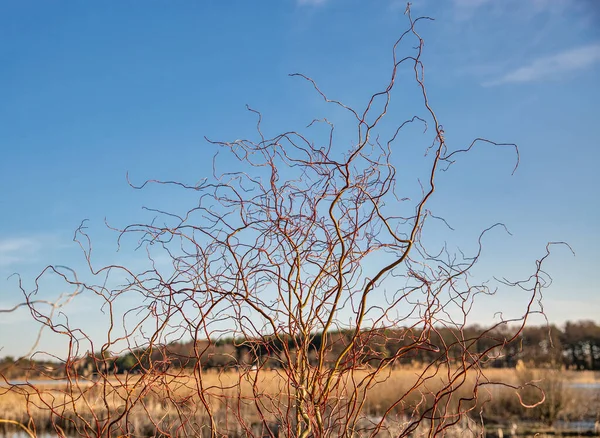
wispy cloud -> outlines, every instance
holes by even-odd
[[[558,79],[569,73],[585,69],[600,61],[600,43],[593,44],[568,50],[554,55],[542,57],[535,59],[528,64],[511,71],[496,79],[487,82],[482,85],[486,86],[493,86],[510,83],[522,83],[531,82],[548,79]]]
[[[566,9],[570,7],[576,7],[580,5],[575,4],[570,0],[531,0],[531,5],[535,11],[539,12],[562,13]]]
[[[454,0],[454,2],[455,6],[470,9],[474,9],[479,7],[489,2],[491,0]]]
[[[297,4],[301,5],[302,6],[309,5],[316,6],[324,4],[330,0],[297,0]]]
[[[35,255],[35,253],[41,248],[41,240],[37,238],[25,237],[21,237],[17,238],[12,238],[0,239],[0,267],[4,267],[23,262]]]
[[[491,12],[498,16],[520,17],[523,18],[545,13],[551,15],[562,15],[566,9],[580,9],[584,6],[571,0],[530,0],[526,1],[520,0],[505,0],[501,1],[483,0],[452,0],[455,19],[462,21],[474,18],[479,12]]]
[[[490,2],[490,0],[453,0],[453,4],[455,9],[455,17],[459,20],[466,20],[472,17],[480,7]]]

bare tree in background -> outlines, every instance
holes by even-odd
[[[476,145],[510,146],[479,138],[464,148],[451,149],[426,93],[422,56],[423,44],[416,25],[427,18],[412,19],[408,10],[410,28],[395,42],[389,82],[359,110],[329,98],[310,77],[294,73],[329,104],[345,110],[353,120],[354,139],[347,149],[337,141],[337,131],[327,119],[312,121],[307,132],[328,132],[316,140],[296,131],[267,136],[261,128],[261,113],[249,108],[258,121],[255,140],[208,141],[218,148],[213,177],[195,185],[174,181],[148,181],[135,188],[157,183],[192,193],[198,202],[183,214],[157,210],[154,222],[133,224],[119,230],[119,242],[132,234],[149,256],[150,268],[139,273],[119,265],[96,268],[92,261],[92,246],[83,226],[75,233],[93,274],[102,280],[96,285],[79,280],[62,267],[50,267],[42,274],[57,273],[79,293],[93,293],[102,299],[110,324],[105,343],[99,344],[81,330],[47,312],[23,289],[33,318],[70,341],[69,358],[63,363],[68,383],[64,388],[13,384],[9,389],[27,400],[27,418],[16,419],[31,433],[46,428],[76,436],[283,436],[306,437],[347,436],[442,436],[460,426],[460,433],[480,434],[482,429],[474,423],[494,391],[482,365],[518,336],[530,313],[539,310],[536,303],[547,280],[539,260],[530,279],[505,285],[521,288],[530,301],[521,318],[509,321],[515,325],[509,336],[496,336],[495,327],[475,334],[464,329],[476,295],[493,293],[485,283],[473,284],[469,272],[479,259],[481,248],[470,256],[425,244],[423,238],[426,222],[446,223],[428,210],[438,175]],[[420,196],[409,199],[397,185],[397,168],[411,144],[398,145],[405,130],[416,124],[423,134],[428,169],[422,179]],[[400,69],[411,70],[423,104],[412,117],[397,124],[386,139],[381,131]],[[398,365],[421,353],[429,360],[397,380]],[[121,315],[116,309],[125,298],[140,304]],[[114,274],[126,279],[119,287],[109,287],[104,279]],[[191,349],[178,351],[173,341],[191,339]],[[49,419],[45,426],[33,421],[36,412],[46,412]],[[401,44],[413,45],[405,57],[398,54]],[[233,338],[227,349],[218,349],[226,336]],[[214,361],[216,372],[202,366],[208,360]],[[227,156],[226,169],[218,163]]]

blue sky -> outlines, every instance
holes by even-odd
[[[371,93],[381,88],[388,76],[392,43],[406,27],[405,3],[391,0],[275,0],[218,2],[29,2],[0,2],[0,307],[9,307],[20,299],[13,271],[21,275],[29,291],[36,274],[49,263],[86,268],[78,246],[72,242],[73,231],[87,218],[98,264],[116,260],[135,265],[137,254],[116,251],[116,235],[105,228],[104,219],[119,227],[148,217],[142,205],[176,209],[191,199],[161,189],[139,192],[126,185],[126,172],[136,183],[148,178],[177,179],[193,183],[210,174],[213,150],[202,137],[229,140],[252,135],[256,121],[245,109],[246,104],[263,111],[265,129],[275,132],[305,127],[314,117],[337,116],[304,83],[287,75],[298,71],[313,77],[330,96],[360,107]],[[465,157],[441,178],[434,206],[457,230],[451,239],[470,245],[482,229],[501,220],[514,236],[499,233],[490,237],[480,275],[519,275],[528,272],[548,241],[568,241],[577,255],[558,249],[547,266],[555,282],[546,292],[545,309],[550,321],[560,324],[569,319],[598,319],[600,302],[596,271],[600,265],[598,219],[600,213],[596,167],[600,156],[597,118],[600,113],[600,8],[594,1],[530,0],[457,0],[451,1],[413,0],[413,16],[427,15],[436,19],[419,27],[425,42],[424,60],[429,97],[452,145],[459,148],[477,136],[519,144],[522,163],[513,177],[514,154],[484,147]],[[8,315],[0,314],[0,355],[25,353],[36,332],[25,310]],[[499,308],[518,313],[519,297],[512,292],[483,302],[473,322],[488,323]],[[70,308],[75,321],[95,322],[92,298],[82,297]],[[65,287],[49,280],[43,293],[53,297]],[[398,114],[411,113],[398,91]],[[48,339],[49,350],[60,351],[60,341]]]

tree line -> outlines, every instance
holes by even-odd
[[[379,366],[392,358],[390,366],[414,366],[435,361],[441,354],[452,360],[459,360],[462,356],[459,352],[466,344],[470,352],[484,356],[483,365],[489,367],[514,367],[519,360],[532,367],[558,366],[576,370],[600,370],[600,325],[593,321],[585,320],[566,323],[563,328],[555,326],[526,326],[514,341],[505,343],[503,347],[497,347],[499,341],[512,338],[516,332],[510,326],[503,324],[492,327],[471,326],[461,329],[435,328],[426,343],[419,341],[422,330],[417,328],[364,330],[346,360],[345,366]],[[7,378],[48,376],[57,378],[68,374],[70,368],[91,376],[98,372],[121,373],[144,373],[151,369],[183,368],[222,369],[245,367],[280,368],[284,366],[284,350],[294,355],[294,346],[302,343],[293,335],[259,339],[225,338],[170,343],[150,350],[141,348],[122,355],[114,355],[107,352],[90,352],[82,357],[65,363],[6,357],[0,361],[0,374]],[[353,331],[349,329],[333,332],[327,336],[324,363],[330,363],[347,346]],[[311,361],[316,363],[321,359],[318,354],[323,342],[322,333],[312,335],[309,344]]]

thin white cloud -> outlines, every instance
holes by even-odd
[[[329,0],[297,0],[297,3],[302,6],[309,5],[316,6],[321,5],[327,2]]]
[[[525,83],[548,79],[557,79],[562,77],[566,74],[585,69],[600,61],[600,43],[593,44],[568,50],[554,55],[537,58],[528,64],[511,71],[496,79],[487,82],[482,85],[486,86],[493,86],[511,83]]]
[[[470,9],[474,9],[479,7],[489,2],[491,0],[454,0],[454,2],[455,6]]]
[[[533,7],[535,11],[540,12],[546,11],[552,13],[562,13],[566,9],[570,7],[576,7],[579,5],[574,4],[572,0],[530,0]]]
[[[453,0],[453,3],[455,11],[455,18],[460,21],[470,19],[477,11],[480,7],[490,2],[490,0]]]
[[[551,16],[562,15],[566,9],[582,9],[583,5],[579,2],[575,2],[571,0],[504,0],[500,1],[484,0],[452,0],[452,4],[454,11],[454,18],[459,21],[464,21],[475,17],[480,12],[491,12],[498,16],[505,16],[526,18],[534,16],[538,14],[548,14]]]
[[[4,267],[25,261],[35,255],[36,252],[41,248],[41,239],[25,237],[20,237],[18,238],[12,238],[0,239],[0,267]]]

